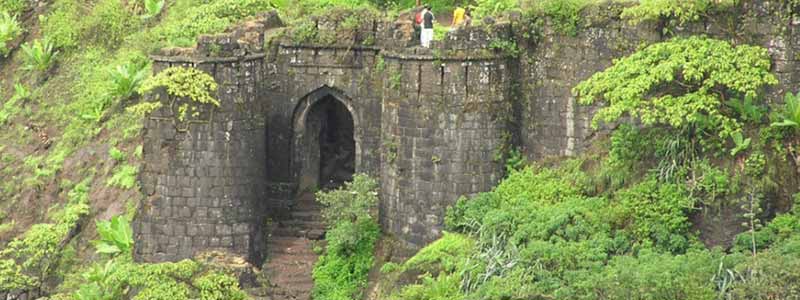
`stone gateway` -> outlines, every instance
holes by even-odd
[[[154,57],[154,72],[176,66],[199,69],[213,76],[218,84],[219,107],[200,107],[200,113],[180,122],[173,116],[169,96],[160,91],[163,106],[146,119],[142,185],[148,200],[135,220],[135,259],[146,262],[176,261],[213,249],[245,257],[259,264],[265,252],[267,221],[287,218],[298,204],[296,195],[322,187],[337,186],[359,172],[381,179],[379,213],[383,230],[415,250],[440,236],[446,208],[462,196],[490,190],[505,175],[504,156],[511,148],[522,148],[530,159],[577,154],[598,134],[589,128],[594,107],[578,106],[570,89],[582,80],[611,65],[613,59],[632,53],[638,45],[663,40],[658,24],[629,25],[617,16],[619,10],[601,7],[585,12],[593,22],[574,36],[560,34],[543,25],[539,33],[513,20],[476,27],[463,27],[450,33],[444,41],[434,41],[431,49],[418,47],[413,34],[413,16],[390,23],[379,17],[361,16],[358,28],[340,26],[346,16],[333,15],[314,19],[316,33],[330,35],[333,42],[301,41],[271,11],[218,35],[202,36],[194,49],[166,49]],[[757,2],[737,17],[755,23],[738,34],[754,38],[748,42],[769,48],[775,62],[774,71],[784,87],[798,87],[797,26],[757,26],[783,22]],[[725,37],[729,33],[709,22],[708,27],[680,29]],[[773,96],[785,92],[769,90]]]

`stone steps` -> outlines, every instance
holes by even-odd
[[[272,300],[310,300],[313,286],[312,272],[318,256],[313,250],[314,244],[324,236],[325,226],[321,217],[319,205],[306,201],[303,201],[290,212],[288,220],[280,220],[272,230],[268,242],[268,260],[264,269],[265,274],[270,282],[268,297]]]

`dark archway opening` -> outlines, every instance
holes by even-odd
[[[306,140],[306,145],[302,151],[307,151],[307,158],[303,172],[302,177],[308,179],[307,183],[315,185],[323,189],[335,188],[352,179],[355,169],[356,144],[354,137],[354,124],[352,115],[344,104],[331,95],[327,95],[312,105],[307,117],[305,127],[307,131]]]
[[[355,169],[355,158],[356,150],[355,146],[353,118],[347,108],[340,102],[331,96],[327,96],[317,104],[323,109],[323,119],[319,133],[320,153],[320,173],[319,182],[322,188],[335,188],[352,179]]]

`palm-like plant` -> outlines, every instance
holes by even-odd
[[[129,220],[123,216],[115,216],[109,221],[96,221],[97,231],[101,239],[94,241],[94,243],[98,253],[107,254],[113,256],[130,253],[133,246],[132,232]]]
[[[24,60],[23,69],[28,70],[43,72],[47,71],[55,61],[58,51],[55,50],[52,43],[46,40],[42,40],[40,39],[22,46],[22,50],[24,54]]]
[[[15,17],[6,12],[0,11],[0,55],[7,56],[10,51],[7,45],[8,42],[18,37],[22,30],[21,29]]]
[[[114,97],[118,97],[122,99],[127,99],[134,95],[134,94],[141,84],[147,77],[147,69],[145,63],[130,63],[118,66],[110,72],[111,79],[114,84],[114,87],[111,93]]]
[[[800,130],[800,93],[796,94],[788,93],[785,96],[785,105],[783,110],[779,114],[783,120],[773,123],[772,126],[781,127],[791,127],[796,129],[794,130]]]

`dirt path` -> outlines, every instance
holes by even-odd
[[[324,225],[321,218],[319,205],[314,201],[313,194],[309,193],[299,197],[298,204],[291,213],[291,219],[279,222],[269,238],[268,247],[268,260],[265,271],[271,285],[269,291],[271,300],[310,300],[313,285],[312,274],[313,266],[319,256],[313,250],[314,243],[320,243],[324,233]]]

